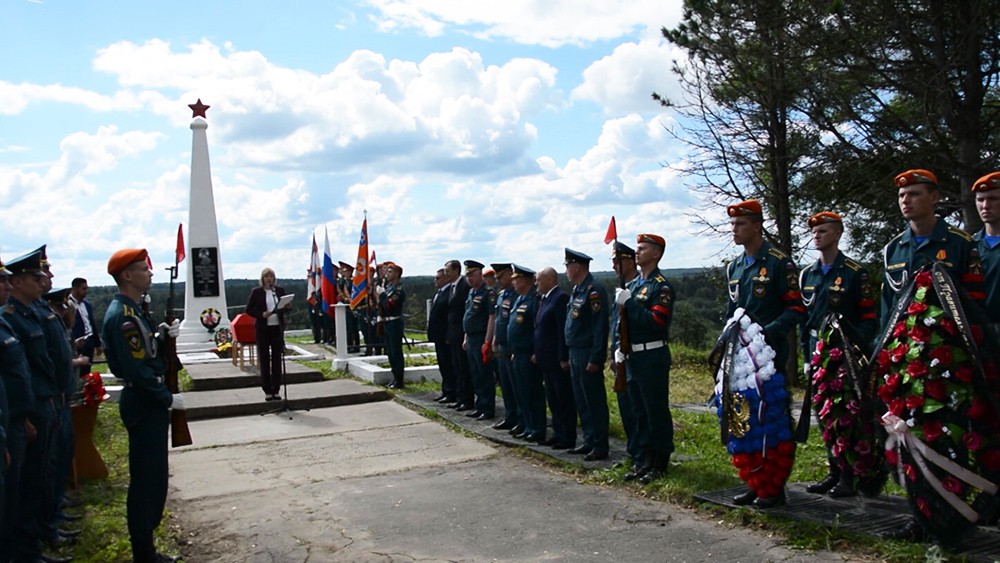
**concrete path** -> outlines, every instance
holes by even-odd
[[[708,520],[694,512],[664,503],[644,500],[622,490],[582,484],[542,464],[515,454],[512,450],[447,429],[394,402],[385,401],[297,413],[197,421],[190,423],[196,445],[172,451],[170,508],[188,543],[182,550],[188,562],[459,561],[839,561],[837,554],[796,551],[750,529]]]

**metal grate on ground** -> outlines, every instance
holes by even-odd
[[[869,499],[861,496],[838,499],[806,492],[804,483],[790,483],[786,488],[787,501],[785,505],[765,510],[767,514],[844,530],[857,534],[879,537],[884,533],[900,529],[911,521],[910,508],[905,498],[885,495]],[[975,562],[989,562],[1000,561],[1000,530],[995,526],[988,527],[980,526],[962,540],[959,546],[950,546],[949,551]],[[745,486],[715,491],[699,493],[694,497],[702,501],[734,508],[744,508],[733,504],[733,497],[746,491]]]

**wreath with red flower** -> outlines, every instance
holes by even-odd
[[[848,365],[852,361],[856,364],[864,363],[860,351],[852,346],[849,336],[837,328],[838,320],[831,320],[821,329],[811,364],[814,370],[812,384],[815,394],[810,398],[819,421],[823,439],[840,471],[855,475],[858,490],[870,497],[880,493],[887,477],[883,462],[883,447],[878,436],[880,430],[874,413],[872,392],[864,378],[866,365]],[[844,349],[853,350],[854,354],[846,354]]]
[[[89,407],[93,407],[97,406],[102,402],[110,398],[110,395],[106,393],[101,375],[96,372],[81,375],[83,404]]]
[[[974,350],[982,345],[982,331],[966,323],[962,312],[946,311],[930,270],[917,273],[903,304],[906,313],[898,315],[885,344],[875,357],[875,374],[881,381],[877,394],[887,410],[882,423],[890,432],[885,451],[887,462],[898,469],[900,484],[906,488],[915,517],[925,529],[943,538],[952,537],[985,515],[978,513],[983,501],[975,502],[985,490],[991,496],[990,483],[1000,484],[1000,426],[990,385],[979,374]],[[995,379],[996,370],[992,362],[983,362],[986,379]],[[934,270],[936,276],[944,270]]]

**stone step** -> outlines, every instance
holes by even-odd
[[[260,375],[255,371],[243,371],[229,362],[222,363],[191,364],[185,366],[191,381],[191,391],[195,392],[247,388],[260,388]],[[285,365],[287,382],[292,385],[322,381],[323,377],[321,372],[293,361],[286,361]]]
[[[273,411],[280,411],[285,405],[284,401],[265,401],[263,393],[259,388],[232,388],[206,391],[189,392],[184,395],[188,420],[197,420],[261,414]],[[388,400],[391,396],[386,390],[352,380],[330,380],[296,384],[287,386],[288,407],[294,411],[367,403]],[[283,387],[282,397],[286,391]]]

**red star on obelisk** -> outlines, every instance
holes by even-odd
[[[193,112],[192,118],[198,117],[207,118],[206,113],[211,106],[203,104],[199,97],[196,104],[189,104],[188,106]]]

